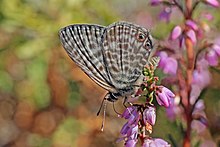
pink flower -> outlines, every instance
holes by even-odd
[[[195,71],[194,69],[193,76],[193,84],[195,84],[201,88],[199,89],[202,89],[206,87],[210,82],[211,79],[209,71],[204,69],[199,69],[201,70],[196,69]]]
[[[219,7],[219,2],[216,0],[205,0],[205,4],[206,3],[214,7]]]
[[[164,73],[172,75],[176,75],[178,65],[177,61],[173,58],[172,57],[168,57],[166,60],[166,63],[163,70],[164,72]]]
[[[156,99],[159,105],[163,106],[168,108],[170,105],[170,99],[175,97],[175,95],[171,92],[173,91],[171,91],[167,88],[163,86],[158,86],[158,90],[156,92]]]
[[[179,105],[180,97],[176,97],[172,99],[170,99],[170,105],[167,109],[166,107],[166,113],[167,117],[171,120],[175,120],[176,119],[176,115],[177,117],[181,112],[181,110],[179,106],[177,105]]]
[[[197,120],[193,120],[191,124],[192,129],[193,129],[199,134],[203,132],[204,130],[205,132],[206,126],[207,125],[205,125],[199,121]]]
[[[210,50],[209,49],[206,55],[206,60],[208,61],[209,65],[213,66],[217,66],[218,64],[218,59],[220,56],[220,46],[216,44],[214,44]]]
[[[209,50],[206,55],[206,60],[208,61],[209,65],[213,66],[217,66],[218,64],[218,57],[215,51],[213,50]]]
[[[156,120],[156,116],[155,109],[154,107],[148,107],[150,108],[146,108],[143,113],[143,118],[145,125],[148,121],[149,124],[154,125]]]
[[[163,140],[164,139],[157,138],[151,139],[153,138],[149,138],[145,139],[143,144],[142,147],[171,147],[171,145],[169,144],[167,144],[169,143]]]
[[[176,60],[177,59],[171,58],[173,57],[168,57],[167,53],[163,51],[159,53],[160,61],[158,67],[162,69],[164,73],[172,75],[176,75],[177,70],[178,66],[178,64]]]
[[[137,142],[137,140],[130,139],[126,141],[125,146],[126,147],[135,147]]]
[[[168,56],[166,52],[162,51],[159,53],[159,55],[160,59],[159,64],[158,66],[163,69],[164,68],[166,64],[166,60]]]
[[[188,30],[190,31],[186,32],[187,37],[189,37],[189,39],[193,42],[191,43],[196,44],[197,41],[195,32],[192,30]]]
[[[180,26],[175,26],[172,31],[171,34],[170,38],[173,40],[177,39],[181,34],[182,32],[182,30]]]
[[[122,128],[120,132],[122,136],[122,137],[117,140],[119,141],[125,140],[125,146],[128,147],[135,147],[135,146],[137,142],[138,134],[138,122],[140,118],[140,115],[137,109],[137,107],[133,106],[131,106],[127,108],[126,109],[122,115],[120,116],[122,117],[126,119],[127,119],[127,121]]]
[[[186,23],[186,25],[190,27],[194,30],[197,31],[198,29],[198,25],[196,24],[197,23],[192,20],[187,20]]]
[[[219,57],[220,55],[220,45],[216,44],[215,43],[212,47],[213,51],[214,50]]]

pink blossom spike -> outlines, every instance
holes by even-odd
[[[219,7],[220,4],[219,3],[217,0],[205,0],[206,3],[214,7]]]
[[[196,24],[197,23],[192,20],[187,20],[186,23],[186,25],[190,27],[194,30],[197,31],[198,29],[198,25]]]
[[[177,39],[181,34],[182,32],[182,30],[180,26],[175,26],[172,31],[171,34],[170,38],[173,40]]]
[[[191,38],[189,39],[194,43],[192,44],[196,44],[197,41],[195,32],[192,30],[190,30],[186,33],[187,37]]]

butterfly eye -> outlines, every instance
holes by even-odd
[[[139,33],[137,36],[138,41],[144,41],[145,39],[145,35],[143,33]]]

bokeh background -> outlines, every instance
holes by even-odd
[[[103,115],[97,117],[96,115],[106,91],[99,87],[86,76],[69,58],[61,46],[58,36],[58,30],[67,25],[77,23],[91,23],[103,25],[108,25],[116,21],[123,20],[133,22],[151,29],[153,36],[159,40],[165,38],[169,33],[174,25],[181,22],[181,16],[177,13],[172,14],[172,20],[169,24],[158,19],[160,8],[150,7],[147,0],[110,0],[112,1],[104,0],[0,0],[0,146],[27,147],[77,147],[75,146],[85,147],[122,146],[124,142],[116,143],[120,130],[123,125],[124,121],[116,115],[112,108],[112,104],[108,104],[104,133],[100,131]],[[206,111],[210,125],[210,129],[206,131],[206,137],[211,139],[218,143],[220,142],[220,85],[219,66],[215,69],[211,69],[213,77],[212,82],[204,94],[204,98],[206,103]],[[152,136],[164,138],[169,141],[171,134],[178,143],[182,137],[182,133],[178,127],[179,120],[171,122],[167,119],[164,108],[157,110],[157,122]],[[213,22],[206,22],[210,25],[220,29],[220,10],[216,9],[208,8],[215,18]],[[124,108],[120,100],[116,105],[117,111],[122,112]]]

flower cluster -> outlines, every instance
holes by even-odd
[[[159,80],[157,79],[159,78],[154,76],[154,70],[155,70],[158,63],[157,64],[153,61],[145,68],[143,73],[145,77],[143,82],[139,90],[137,91],[136,96],[140,99],[144,99],[144,104],[134,103],[131,106],[127,107],[123,114],[120,116],[123,118],[127,120],[127,121],[122,128],[120,132],[122,136],[119,140],[119,141],[124,140],[125,142],[125,146],[128,147],[132,147],[136,146],[139,138],[143,147],[160,146],[170,146],[167,142],[161,139],[157,138],[151,138],[150,135],[152,133],[156,120],[156,109],[153,103],[152,102],[154,98],[155,98],[158,104],[167,108],[169,107],[172,100],[175,96],[169,89],[163,86],[155,84]],[[155,57],[151,60],[155,60],[155,58],[160,59],[156,57]],[[156,60],[156,62],[159,62],[159,60]]]
[[[199,127],[206,128],[207,124],[206,116],[204,111],[205,107],[204,103],[200,95],[204,89],[208,86],[211,80],[211,75],[209,71],[210,66],[214,67],[218,65],[220,54],[220,37],[218,37],[213,41],[207,39],[207,34],[211,31],[211,27],[207,24],[215,18],[212,15],[206,11],[202,12],[199,18],[194,18],[194,14],[197,9],[199,4],[203,4],[215,8],[220,7],[220,4],[218,0],[203,0],[197,1],[187,0],[183,1],[171,0],[150,0],[150,4],[153,6],[157,6],[161,5],[163,7],[159,15],[160,19],[165,20],[169,22],[171,18],[172,12],[182,14],[183,21],[179,24],[176,24],[172,29],[166,42],[168,42],[169,46],[162,44],[158,45],[160,50],[156,53],[161,59],[159,63],[159,67],[165,74],[167,80],[163,81],[169,81],[165,84],[170,84],[175,87],[176,98],[170,101],[165,99],[164,97],[173,96],[168,89],[164,88],[156,92],[157,100],[159,104],[166,107],[171,106],[167,110],[167,114],[173,121],[177,115],[177,114],[182,115],[185,120],[187,125],[185,129],[185,133],[183,141],[183,146],[186,146],[190,144],[190,138],[191,130],[194,129],[198,132],[205,129],[198,129]],[[159,100],[163,97],[163,101]]]

